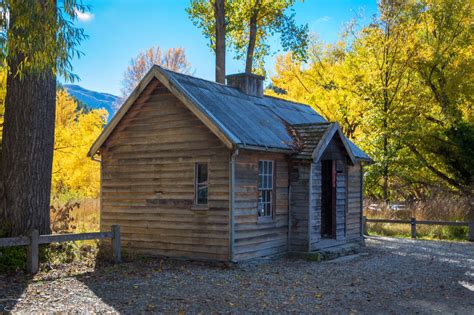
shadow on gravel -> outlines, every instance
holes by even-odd
[[[431,314],[435,312],[469,314],[474,308],[474,244],[403,240],[386,238],[371,238],[367,250],[369,254],[349,261],[316,263],[308,261],[283,259],[245,267],[220,267],[202,263],[154,259],[139,260],[119,265],[104,265],[91,272],[76,277],[107,305],[120,312],[131,313],[151,311],[160,312],[253,312],[258,311],[275,312],[374,313],[412,313]]]
[[[148,257],[140,257],[117,265],[109,262],[99,264],[94,271],[77,276],[75,278],[83,283],[103,302],[118,312],[130,313],[168,311],[174,312],[187,310],[194,303],[191,296],[184,292],[190,287],[189,283],[182,283],[182,278],[188,276],[193,277],[202,271],[221,272],[228,272],[234,268],[226,265],[192,261],[186,261]],[[211,280],[202,278],[201,281]],[[180,292],[180,286],[184,289]]]
[[[367,241],[367,254],[348,260],[324,262],[320,263],[298,259],[278,259],[265,262],[235,266],[214,265],[206,263],[170,260],[157,258],[131,257],[128,262],[117,265],[101,261],[92,269],[93,264],[80,268],[84,262],[75,266],[43,272],[33,279],[23,272],[9,275],[0,275],[0,313],[10,311],[15,307],[17,312],[40,311],[49,312],[65,310],[92,313],[116,312],[131,313],[155,312],[176,313],[182,311],[192,313],[232,312],[237,313],[364,313],[424,314],[443,313],[471,314],[474,307],[474,243],[456,243],[371,237]],[[26,298],[21,300],[25,292]]]
[[[5,274],[0,274],[0,314],[11,312],[15,306],[19,301],[24,291],[25,291],[32,279],[32,276],[23,271],[19,271],[11,273]]]

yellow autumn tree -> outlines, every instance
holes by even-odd
[[[472,105],[473,85],[472,8],[471,0],[443,0],[403,1],[381,0],[378,4],[380,14],[374,17],[370,24],[358,27],[357,23],[344,34],[339,42],[329,45],[316,41],[309,46],[308,63],[302,64],[289,54],[278,56],[271,87],[265,93],[309,104],[328,120],[339,122],[345,134],[373,158],[375,163],[365,168],[365,188],[368,195],[385,201],[426,199],[440,189],[472,198],[474,174],[474,129]]]
[[[70,198],[79,197],[97,197],[99,192],[100,168],[99,163],[93,161],[87,157],[87,153],[91,145],[100,134],[107,119],[107,112],[104,110],[96,110],[86,111],[78,108],[77,104],[74,99],[63,90],[58,90],[57,95],[56,118],[55,138],[53,164],[52,193],[54,197]]]

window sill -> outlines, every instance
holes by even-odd
[[[191,208],[191,210],[200,211],[204,211],[209,210],[209,206],[207,205],[193,205]]]

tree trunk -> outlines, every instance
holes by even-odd
[[[42,72],[28,71],[23,71],[21,75],[16,74],[24,57],[20,51],[10,51],[7,61],[10,69],[7,79],[7,90],[5,102],[5,120],[3,134],[1,165],[4,189],[2,198],[4,209],[4,227],[10,236],[25,235],[32,229],[38,229],[41,234],[50,233],[50,200],[53,150],[54,142],[56,78],[53,72],[54,65]],[[9,27],[10,36],[16,36],[26,41],[26,35],[17,27]],[[16,18],[14,10],[10,14],[10,22],[12,26]],[[52,7],[44,6],[45,10]]]
[[[225,23],[225,0],[214,0],[214,12],[216,23],[216,45],[215,49],[216,61],[216,82],[220,83],[225,84],[225,55],[226,51],[225,38],[226,34]]]
[[[249,27],[250,27],[249,34],[249,43],[247,49],[246,61],[245,72],[248,73],[252,73],[253,65],[254,52],[256,43],[257,27],[257,20],[260,3],[260,0],[256,0],[255,6],[251,18],[250,16]]]
[[[383,168],[382,172],[383,180],[383,198],[384,202],[388,203],[389,201],[389,182],[388,184],[389,178],[389,172],[388,165],[389,161],[387,160],[388,158],[388,140],[386,135],[384,135],[383,144],[384,159],[385,159]]]

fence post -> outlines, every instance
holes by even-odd
[[[412,217],[411,220],[411,237],[412,239],[416,239],[416,218]]]
[[[28,245],[27,254],[27,271],[32,274],[36,274],[38,272],[39,268],[39,234],[38,230],[35,229],[31,231],[30,238],[30,244]]]
[[[362,216],[362,235],[365,236],[363,235],[368,235],[367,222],[367,218],[366,216]]]
[[[118,225],[112,225],[112,246],[114,258],[115,263],[120,263],[121,261],[121,253],[120,234],[120,226]]]
[[[469,223],[468,221],[468,240],[472,242],[474,242],[474,221],[470,221]]]

